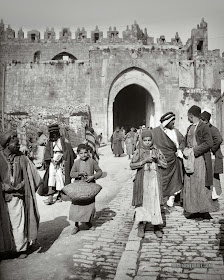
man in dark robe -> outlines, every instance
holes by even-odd
[[[124,151],[122,147],[122,142],[124,138],[123,133],[120,129],[121,128],[117,127],[114,132],[112,138],[112,148],[114,155],[115,153],[115,158],[116,156],[120,157],[120,155],[124,153]]]
[[[27,250],[30,245],[34,244],[37,238],[37,234],[39,223],[39,215],[35,192],[42,182],[40,176],[32,162],[28,158],[19,151],[19,141],[16,132],[10,130],[3,133],[0,137],[0,145],[4,148],[0,152],[0,197],[1,203],[0,210],[1,208],[0,216],[0,230],[1,234],[0,241],[0,248],[1,252],[13,251],[19,253],[19,258],[23,258],[27,256]]]
[[[188,218],[192,218],[211,219],[209,212],[214,212],[220,209],[217,201],[212,200],[212,194],[211,187],[213,184],[213,177],[211,155],[210,150],[213,146],[213,142],[211,132],[209,126],[200,120],[201,108],[195,105],[188,110],[188,119],[191,124],[187,129],[187,133],[185,137],[185,147],[193,150],[194,159],[193,166],[193,170],[190,174],[186,172],[184,178],[183,201],[183,205],[185,212],[185,216]],[[183,153],[186,158],[185,152],[186,148]]]
[[[49,140],[46,146],[45,154],[44,155],[44,159],[46,167],[46,171],[44,177],[44,185],[43,189],[37,192],[41,195],[48,195],[48,199],[44,202],[48,205],[54,204],[53,195],[57,190],[58,192],[57,202],[62,202],[62,193],[61,191],[63,187],[71,182],[70,172],[74,162],[76,155],[73,150],[71,145],[68,140],[61,136],[60,132],[60,128],[57,124],[53,124],[49,126]]]
[[[182,134],[174,127],[175,118],[175,114],[171,112],[168,112],[161,117],[160,121],[161,125],[157,127],[152,130],[154,142],[155,146],[163,153],[167,161],[167,168],[162,170],[163,184],[163,196],[168,206],[171,207],[173,206],[175,197],[182,189],[183,185],[182,160],[183,155],[181,151],[183,144],[184,138]]]
[[[212,152],[215,157],[215,159],[213,163],[213,186],[215,187],[215,191],[213,191],[213,197],[214,199],[218,198],[222,191],[221,190],[220,176],[223,172],[223,154],[222,154],[220,146],[223,140],[221,135],[218,129],[210,123],[211,114],[209,112],[205,111],[201,114],[200,119],[204,122],[209,126],[212,137],[213,143],[213,145],[211,149]]]

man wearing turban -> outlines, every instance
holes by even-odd
[[[182,190],[183,185],[182,162],[182,158],[183,156],[181,150],[183,143],[184,138],[182,134],[174,127],[175,119],[175,114],[172,112],[168,112],[161,117],[160,121],[161,125],[157,127],[152,130],[154,142],[155,146],[163,153],[166,158],[167,162],[167,169],[162,169],[163,185],[163,196],[166,201],[168,206],[172,207],[174,202],[175,196],[177,194]]]
[[[48,126],[49,136],[49,140],[46,146],[44,157],[44,161],[46,165],[46,171],[43,179],[44,181],[44,186],[42,190],[41,189],[37,190],[39,195],[48,195],[48,199],[44,202],[48,205],[50,205],[54,203],[53,199],[53,195],[57,190],[58,192],[57,202],[62,202],[61,191],[63,187],[71,182],[70,172],[74,162],[76,155],[73,150],[71,145],[65,137],[60,134],[60,128],[58,124],[52,124]]]
[[[193,149],[194,161],[193,172],[189,173],[186,172],[184,178],[183,201],[183,205],[185,212],[186,218],[194,218],[211,219],[209,212],[213,212],[219,209],[218,201],[212,201],[212,192],[210,188],[213,184],[212,163],[210,150],[213,146],[213,142],[212,137],[209,126],[200,120],[201,108],[195,105],[193,105],[188,111],[188,119],[191,124],[188,128],[187,133],[185,137],[185,147]]]
[[[40,176],[32,162],[23,154],[19,150],[19,141],[15,132],[10,130],[3,133],[0,137],[0,144],[2,148],[0,152],[0,211],[1,209],[0,216],[0,252],[19,252],[19,258],[23,258],[27,256],[26,251],[30,245],[31,245],[36,241],[39,222],[39,215],[35,192],[42,182]],[[7,230],[9,234],[5,234]]]

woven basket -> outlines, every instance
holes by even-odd
[[[99,184],[93,183],[88,183],[84,181],[79,181],[77,182],[68,184],[61,190],[74,202],[83,202],[93,200],[98,193],[99,193],[102,188]]]

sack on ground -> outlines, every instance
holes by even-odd
[[[73,202],[82,202],[86,201],[93,200],[98,193],[99,193],[102,188],[99,184],[93,183],[88,183],[84,181],[79,181],[77,182],[71,183],[65,186],[62,190]]]

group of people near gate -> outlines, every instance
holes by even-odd
[[[70,200],[63,192],[64,186],[70,184],[72,180],[77,181],[82,180],[88,183],[95,182],[95,180],[102,176],[102,171],[99,167],[97,161],[95,146],[93,145],[94,133],[93,129],[88,128],[88,136],[86,135],[85,143],[78,144],[77,150],[78,158],[67,138],[61,135],[59,124],[53,124],[49,126],[49,138],[46,143],[46,147],[44,155],[44,163],[46,170],[43,179],[31,159],[22,152],[20,150],[19,140],[16,132],[12,130],[5,131],[0,136],[0,235],[0,258],[11,257],[26,258],[32,245],[34,245],[37,239],[40,217],[36,197],[36,191],[39,195],[48,196],[45,204],[50,205],[54,203],[53,195],[58,194],[56,201],[59,202],[63,199]],[[72,201],[69,212],[69,218],[74,225],[71,234],[76,234],[80,229],[80,223],[83,223],[83,228],[88,229],[92,226],[91,221],[95,214],[95,198],[85,203],[76,203]]]
[[[154,232],[158,238],[162,238],[164,223],[162,215],[173,210],[174,202],[179,193],[180,203],[183,207],[185,217],[189,219],[212,219],[210,213],[218,211],[219,207],[218,198],[221,193],[221,188],[219,175],[223,172],[223,156],[221,152],[220,146],[222,142],[222,138],[218,129],[209,123],[211,114],[205,111],[201,113],[201,108],[194,105],[188,111],[188,119],[191,124],[187,129],[185,137],[174,127],[175,121],[175,115],[172,111],[165,114],[160,119],[161,125],[153,129],[142,129],[138,143],[130,164],[131,169],[137,170],[134,181],[133,188],[133,196],[132,205],[135,206],[135,218],[138,223],[138,237],[144,237],[146,224],[151,223],[154,227]],[[212,156],[215,158],[213,161]]]
[[[146,222],[151,223],[154,227],[155,234],[160,239],[163,235],[163,216],[166,208],[172,209],[175,198],[179,193],[183,203],[184,213],[187,218],[210,219],[210,213],[219,210],[218,198],[221,193],[221,188],[219,174],[223,173],[223,156],[220,149],[222,138],[217,128],[211,125],[209,121],[211,116],[208,112],[201,113],[201,109],[197,106],[192,106],[188,111],[188,119],[191,124],[188,128],[185,137],[174,127],[175,115],[172,111],[165,114],[160,119],[161,125],[153,129],[142,127],[133,149],[130,166],[133,170],[137,170],[133,186],[133,197],[132,204],[135,208],[135,218],[138,223],[138,237],[144,237]],[[97,148],[92,144],[95,138],[93,129],[89,128],[85,142],[78,145],[77,150],[78,158],[65,135],[60,135],[60,129],[57,124],[49,125],[49,140],[45,143],[44,162],[46,171],[42,180],[32,161],[20,151],[19,141],[16,133],[11,130],[4,132],[0,137],[0,253],[16,253],[16,257],[23,258],[27,256],[28,250],[37,239],[38,229],[40,218],[37,205],[36,194],[49,196],[45,204],[50,205],[55,203],[54,194],[58,194],[56,201],[67,200],[62,188],[73,180],[77,181],[94,182],[103,175],[98,163]],[[95,198],[87,204],[71,202],[69,213],[69,218],[74,224],[71,234],[76,234],[80,229],[80,223],[84,224],[86,230],[92,227],[91,221],[95,214]],[[126,140],[133,137],[135,131],[131,130],[129,135],[124,139],[124,133],[117,128],[111,141],[114,154],[118,157],[123,151],[124,147],[117,145],[120,139]],[[216,158],[212,163],[211,154]]]
[[[145,126],[144,124],[141,128],[140,126],[139,129],[137,129],[133,127],[126,133],[124,127],[121,127],[117,126],[111,137],[110,142],[111,140],[111,148],[115,157],[120,157],[125,151],[126,148],[126,153],[128,156],[130,160],[136,148],[136,144],[138,143],[139,135],[143,127],[144,130]]]

